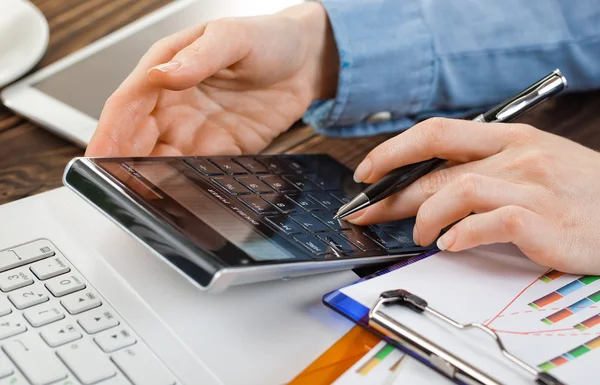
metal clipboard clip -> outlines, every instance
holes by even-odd
[[[460,382],[471,385],[503,385],[499,381],[445,350],[438,345],[398,322],[383,312],[382,308],[395,305],[403,306],[418,313],[426,313],[435,317],[458,329],[467,329],[472,328],[481,330],[493,338],[502,354],[516,366],[533,376],[537,384],[544,385],[567,385],[547,372],[540,371],[521,360],[506,350],[499,336],[491,329],[480,323],[461,324],[429,307],[425,300],[405,290],[398,289],[381,293],[378,301],[370,311],[368,323],[371,328],[425,357],[434,367],[451,378]]]

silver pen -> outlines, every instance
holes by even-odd
[[[430,172],[445,164],[448,160],[433,158],[428,160],[400,167],[392,171],[368,187],[349,202],[340,208],[333,219],[341,219],[351,214],[367,207],[398,192]],[[473,119],[478,122],[510,122],[567,88],[567,81],[559,69],[557,69],[514,96]]]

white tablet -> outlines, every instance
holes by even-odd
[[[177,0],[172,3],[42,69],[4,89],[0,95],[3,102],[8,108],[82,147],[86,147],[92,135],[106,100],[132,70],[145,52],[159,39],[192,25],[223,17],[236,17],[272,13],[303,1],[296,0]]]

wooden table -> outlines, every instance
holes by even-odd
[[[81,149],[49,133],[35,124],[17,116],[0,105],[0,204],[15,200],[61,186],[61,175],[70,158],[84,154]],[[168,0],[32,0],[48,18],[50,29],[50,43],[46,54],[37,68],[47,65],[169,2]],[[523,120],[540,128],[563,135],[596,149],[600,149],[600,92],[575,95],[567,95],[549,103],[530,114]],[[285,134],[265,151],[270,153],[285,152],[329,153],[350,167],[355,167],[369,150],[386,139],[387,135],[355,139],[331,139],[316,135],[309,127],[299,127]]]

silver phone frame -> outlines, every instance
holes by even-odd
[[[68,183],[67,178],[70,169],[76,162],[80,162],[89,170],[100,177],[106,185],[114,192],[121,194],[127,202],[147,214],[149,218],[154,218],[155,224],[163,221],[147,211],[148,210],[130,197],[112,178],[108,173],[101,169],[88,158],[79,157],[71,160],[67,166],[63,175],[63,184],[117,225],[124,231],[148,248],[151,252],[184,277],[195,286],[201,290],[213,293],[221,292],[231,286],[281,279],[286,280],[295,277],[352,269],[364,266],[388,262],[397,262],[402,259],[421,254],[422,252],[409,253],[400,255],[386,255],[375,257],[348,259],[340,259],[324,261],[314,261],[287,263],[280,263],[262,266],[253,266],[225,267],[214,274],[212,280],[205,286],[194,280],[186,273],[148,245],[129,229],[107,213],[101,210],[84,194],[76,188]]]

